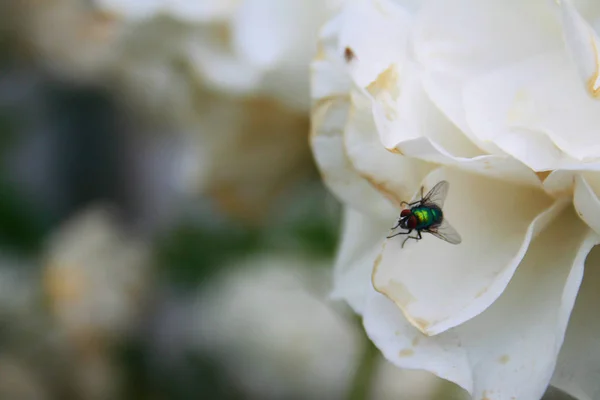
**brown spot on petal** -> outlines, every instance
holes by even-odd
[[[396,148],[386,148],[386,150],[392,153],[397,154],[403,155],[403,153],[400,149]]]
[[[391,280],[385,289],[388,295],[396,304],[401,305],[405,307],[415,300],[414,296],[410,292],[406,286],[403,283],[396,281]]]
[[[510,360],[510,359],[509,355],[506,354],[502,356],[498,359],[498,362],[501,364],[507,364]]]
[[[382,259],[382,255],[385,248],[386,243],[384,242],[382,246],[381,252],[379,253],[374,262],[371,277],[371,282],[374,289],[378,292],[387,296],[387,295],[383,289],[379,289],[376,284],[375,282],[375,278],[378,271],[378,269]]]
[[[416,336],[412,341],[412,346],[417,346],[419,343],[421,338],[418,336]]]
[[[326,56],[326,54],[324,46],[320,41],[317,46],[317,49],[316,54],[314,58],[314,61],[320,61],[325,60]]]
[[[397,118],[396,101],[400,95],[399,80],[399,74],[396,65],[394,63],[384,71],[367,87],[367,91],[373,96],[388,120],[392,120]]]
[[[384,91],[389,92],[393,99],[398,98],[399,94],[398,82],[399,76],[396,66],[393,64],[378,75],[378,77],[370,84],[367,87],[368,92],[375,97]]]
[[[346,47],[344,51],[344,57],[347,63],[349,63],[355,59],[356,59],[356,55],[350,47]]]
[[[409,357],[414,355],[414,350],[410,349],[404,349],[399,352],[399,357]]]
[[[373,273],[374,275],[377,271],[381,262],[382,258],[382,253],[380,253],[377,257],[374,262],[373,269]],[[382,250],[383,252],[383,249]]]
[[[412,321],[415,326],[422,331],[425,332],[430,325],[430,322],[426,320],[419,318],[413,318]]]
[[[547,177],[553,172],[551,171],[538,171],[540,172],[536,172],[536,174],[542,183],[543,182],[544,182]]]
[[[486,287],[482,289],[475,295],[475,298],[479,298],[480,297],[488,291],[488,287]]]
[[[595,40],[592,33],[590,38],[591,44],[594,51],[596,63],[596,67],[594,72],[587,82],[587,91],[595,98],[600,97],[600,86],[597,86],[597,83],[600,77],[600,64],[598,60],[598,51]]]

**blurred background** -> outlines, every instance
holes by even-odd
[[[366,338],[360,322],[344,304],[328,299],[340,221],[340,206],[322,185],[309,150],[309,62],[316,49],[317,30],[335,8],[337,1],[311,0],[19,0],[0,0],[0,350],[0,399],[419,399],[452,398],[433,377],[421,372],[399,370],[386,363]]]

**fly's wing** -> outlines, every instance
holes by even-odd
[[[445,180],[438,183],[426,194],[422,200],[422,204],[428,204],[435,205],[440,208],[442,208],[446,199],[448,193],[449,187],[449,183]]]
[[[448,220],[443,219],[441,224],[438,226],[429,228],[426,231],[441,239],[446,241],[452,244],[460,244],[462,240],[459,234],[447,221]]]

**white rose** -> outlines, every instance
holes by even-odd
[[[599,319],[594,310],[598,300],[600,250],[594,250],[600,231],[600,142],[596,132],[600,123],[598,36],[593,26],[600,24],[600,7],[591,1],[569,2],[476,0],[386,1],[350,1],[322,30],[319,52],[312,65],[313,123],[311,143],[325,182],[347,206],[343,237],[335,271],[335,295],[346,299],[363,317],[366,331],[388,360],[400,367],[428,370],[463,387],[477,400],[538,400],[550,383],[580,399],[591,400],[600,396]],[[443,214],[463,238],[456,246],[423,232],[423,241],[409,241],[403,249],[401,236],[385,240],[401,209],[400,202],[418,199],[421,184],[427,191],[442,179],[451,183]]]
[[[146,93],[154,87],[154,97],[161,91],[175,90],[160,84],[169,79],[172,87],[174,79],[183,75],[189,86],[204,85],[211,89],[237,95],[263,96],[273,98],[296,110],[305,111],[309,108],[309,80],[308,65],[314,53],[318,29],[341,0],[207,0],[203,1],[171,0],[60,0],[50,5],[32,5],[30,0],[15,10],[22,18],[21,29],[33,46],[54,69],[68,78],[96,79],[109,76],[126,77],[125,81],[138,79],[141,86],[136,89]]]
[[[108,209],[95,207],[84,211],[53,233],[48,242],[44,263],[43,279],[51,310],[61,329],[71,337],[85,342],[91,338],[102,341],[108,339],[113,340],[129,333],[135,328],[143,310],[149,285],[149,250],[145,243],[125,233]]]
[[[309,126],[309,63],[315,52],[318,29],[339,0],[206,0],[202,1],[138,0],[57,0],[52,6],[26,7],[24,27],[41,57],[69,79],[87,79],[107,82],[117,90],[132,110],[143,109],[150,125],[177,127],[186,139],[187,149],[171,155],[176,161],[186,159],[181,170],[189,192],[205,193],[229,214],[253,222],[262,220],[275,198],[300,179],[314,172],[306,137]],[[88,31],[102,36],[88,36]],[[98,21],[104,22],[100,29]]]

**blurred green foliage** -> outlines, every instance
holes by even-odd
[[[236,257],[256,251],[261,247],[260,231],[240,228],[235,230],[227,229],[221,229],[183,222],[157,240],[155,248],[155,259],[163,275],[178,285],[191,288],[196,288],[197,284],[211,276],[213,272]]]
[[[15,253],[24,255],[38,252],[43,241],[50,228],[49,222],[43,212],[35,207],[20,190],[18,183],[11,177],[9,168],[0,168],[0,247]],[[22,125],[18,114],[13,114],[11,108],[0,108],[0,160],[5,160],[8,154],[19,139],[19,130]]]
[[[250,254],[262,252],[281,252],[285,251],[328,259],[334,256],[338,240],[340,217],[340,209],[321,183],[313,182],[295,198],[295,202],[282,202],[282,207],[274,209],[271,219],[260,227],[247,226],[226,218],[222,219],[217,223],[204,224],[193,219],[182,217],[174,227],[155,240],[155,259],[161,272],[166,278],[182,287],[196,288],[197,284],[206,280],[236,259]]]

